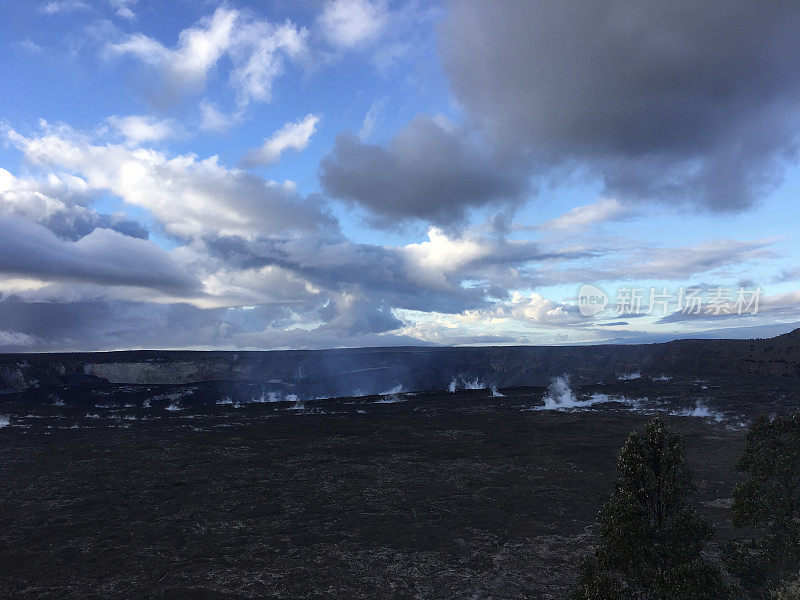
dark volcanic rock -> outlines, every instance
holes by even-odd
[[[539,401],[543,390],[505,390],[505,398],[493,398],[485,391],[422,394],[387,405],[363,398],[322,401],[303,411],[275,410],[266,405],[194,407],[175,412],[144,408],[94,409],[6,403],[0,410],[16,407],[11,426],[0,429],[0,597],[18,599],[60,598],[371,599],[566,598],[575,580],[581,559],[592,551],[594,519],[613,483],[616,455],[629,431],[644,424],[648,416],[613,407],[578,413],[524,410]],[[673,418],[670,423],[687,437],[689,459],[696,472],[701,513],[719,528],[712,555],[733,535],[726,513],[738,476],[732,468],[743,445],[745,430],[702,419]]]

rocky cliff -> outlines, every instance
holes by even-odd
[[[312,351],[227,352],[149,351],[0,355],[0,394],[10,394],[42,389],[73,387],[90,387],[102,384],[131,385],[181,385],[224,382],[230,390],[239,385],[268,392],[294,393],[306,397],[376,394],[401,386],[403,390],[426,390],[445,389],[455,380],[456,385],[545,386],[556,376],[568,373],[578,385],[607,382],[636,371],[643,376],[676,375],[689,377],[738,376],[800,378],[800,329],[775,338],[756,340],[683,340],[659,344],[556,347],[471,347],[453,348],[431,347],[367,348]]]

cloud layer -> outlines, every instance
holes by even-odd
[[[800,63],[800,5],[788,0],[763,4],[742,0],[707,0],[700,2],[613,1],[588,4],[579,0],[496,3],[468,0],[450,3],[441,47],[445,68],[457,98],[465,106],[474,124],[504,155],[525,155],[537,169],[547,173],[557,168],[584,168],[602,177],[608,193],[626,199],[691,201],[714,210],[738,210],[750,205],[780,178],[786,158],[797,156],[800,127],[800,88],[796,85]]]

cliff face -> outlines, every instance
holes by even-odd
[[[476,380],[487,385],[508,386],[545,386],[556,376],[569,374],[578,385],[612,381],[627,373],[640,372],[643,376],[664,374],[691,377],[711,377],[721,375],[800,378],[800,329],[789,334],[766,340],[684,340],[660,344],[569,347],[371,348],[310,351],[228,352],[137,351],[100,353],[26,354],[0,355],[0,394],[18,393],[39,388],[81,386],[100,384],[137,385],[184,385],[208,382],[226,382],[230,385],[260,386],[262,390],[301,394],[305,397],[378,394],[400,385],[405,390],[446,389],[454,378],[459,385]]]

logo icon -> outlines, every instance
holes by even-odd
[[[578,295],[578,308],[580,313],[585,317],[591,317],[605,310],[608,304],[608,295],[602,289],[590,284],[583,284],[579,290]]]

